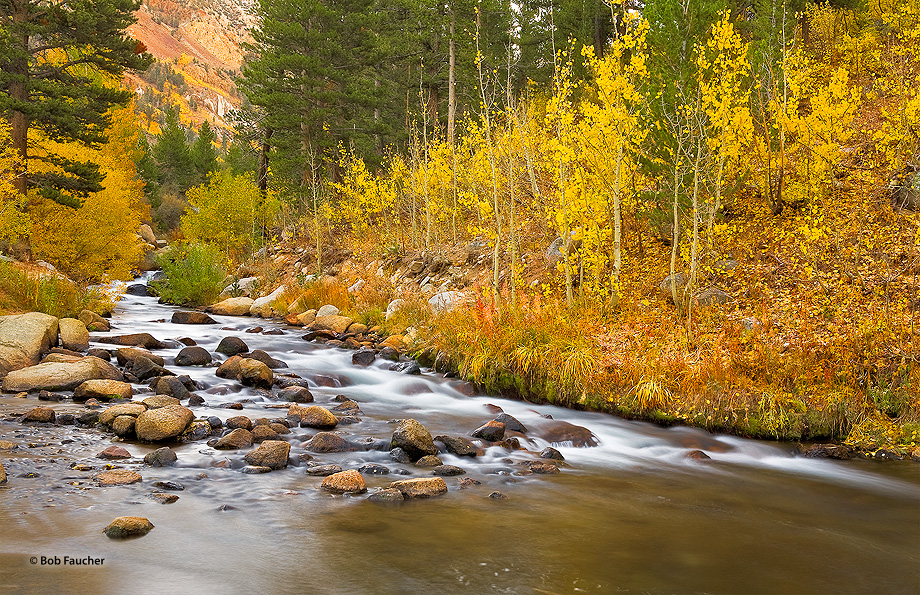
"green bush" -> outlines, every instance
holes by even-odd
[[[162,299],[169,303],[186,306],[196,306],[214,303],[222,289],[222,284],[226,276],[223,265],[226,260],[225,256],[216,248],[205,244],[189,243],[178,243],[170,246],[166,252],[156,259],[164,274],[163,278],[150,283]]]

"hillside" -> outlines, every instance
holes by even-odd
[[[249,39],[248,32],[254,21],[252,0],[196,0],[191,3],[179,3],[166,0],[147,0],[135,14],[138,22],[128,28],[129,34],[143,43],[158,61],[144,74],[126,76],[126,83],[136,91],[138,111],[149,134],[157,135],[162,122],[164,109],[178,103],[183,123],[196,129],[206,118],[219,130],[228,128],[227,116],[229,111],[240,104],[240,98],[234,80],[243,61],[243,44]]]

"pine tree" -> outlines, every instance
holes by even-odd
[[[153,149],[153,155],[160,169],[159,174],[159,180],[162,187],[168,191],[182,193],[192,186],[195,175],[195,163],[191,152],[187,144],[186,131],[179,123],[178,113],[175,108],[170,108],[166,113],[164,126],[157,143]]]
[[[74,0],[67,2],[47,2],[40,0],[0,0],[0,111],[10,120],[12,144],[20,156],[20,173],[15,182],[18,191],[24,195],[30,188],[38,188],[43,196],[69,206],[79,206],[81,198],[100,190],[103,177],[97,165],[42,151],[30,151],[29,130],[35,128],[53,141],[75,141],[91,148],[101,146],[106,140],[106,132],[111,120],[109,108],[127,104],[133,94],[128,90],[118,88],[118,82],[125,69],[145,70],[151,60],[143,45],[125,36],[125,30],[134,20],[133,13],[141,3],[136,0]],[[29,159],[44,161],[57,167],[56,171],[38,174],[29,171]]]
[[[202,123],[198,138],[191,149],[192,158],[197,174],[197,181],[201,182],[205,181],[210,173],[216,171],[217,167],[217,157],[214,143],[216,138],[215,134],[207,120]]]

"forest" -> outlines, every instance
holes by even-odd
[[[34,1],[0,3],[0,66],[0,249],[15,258],[47,261],[82,287],[128,278],[158,257],[175,303],[207,306],[228,283],[258,269],[264,279],[286,280],[285,302],[324,299],[404,338],[413,352],[493,391],[636,418],[770,439],[839,441],[864,450],[910,453],[920,440],[920,0],[747,0],[684,2],[677,0],[489,0],[440,3],[306,0],[262,0],[237,85],[243,97],[230,131],[190,127],[181,117],[182,70],[152,61],[145,48],[122,34],[136,5],[128,0],[79,0],[69,14]],[[447,288],[465,292],[465,305],[436,314],[423,307],[436,290],[429,285],[405,294],[388,277],[347,271],[335,257],[345,251],[359,264],[442,258],[479,271]],[[310,270],[284,271],[267,259],[264,247],[295,246],[312,254]],[[154,103],[122,85],[126,70],[164,87]],[[162,254],[147,252],[134,233],[146,221],[171,243]],[[93,35],[76,34],[84,22],[74,14],[98,5],[111,7]],[[16,289],[0,281],[2,308],[16,310]],[[395,297],[413,305],[388,321],[383,313]],[[471,246],[488,256],[474,264],[454,257]],[[364,290],[347,291],[361,277]]]

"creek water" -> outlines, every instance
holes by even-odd
[[[465,435],[494,416],[487,405],[497,405],[526,425],[545,423],[545,415],[590,429],[600,442],[590,449],[556,444],[567,463],[557,475],[522,475],[520,462],[535,455],[494,446],[475,459],[442,454],[443,462],[464,467],[467,475],[447,478],[448,494],[386,507],[357,496],[333,496],[319,489],[322,478],[306,475],[304,464],[258,476],[241,473],[243,452],[214,450],[202,442],[174,446],[180,460],[175,467],[151,468],[138,460],[156,446],[120,441],[136,458],[118,465],[141,472],[142,484],[97,488],[85,473],[69,468],[75,461],[102,468],[96,454],[114,442],[112,434],[71,426],[24,426],[8,420],[9,414],[37,406],[37,399],[0,395],[0,435],[21,445],[0,455],[10,479],[0,490],[0,593],[119,593],[124,592],[380,594],[413,593],[920,593],[920,465],[911,462],[837,461],[794,458],[791,444],[759,442],[683,428],[663,428],[604,415],[473,394],[465,384],[430,372],[412,377],[388,370],[386,361],[364,368],[351,365],[351,352],[302,341],[301,332],[270,321],[215,316],[218,325],[174,325],[168,321],[174,309],[147,297],[125,296],[114,313],[112,334],[148,332],[160,339],[191,338],[212,353],[223,336],[234,335],[290,365],[287,371],[309,378],[317,404],[330,406],[338,394],[359,402],[361,422],[336,428],[352,440],[389,440],[395,419],[414,417],[436,434]],[[207,406],[192,408],[198,416],[284,417],[261,392],[215,376],[215,368],[178,368],[170,364],[180,346],[158,351],[172,370],[201,382]],[[315,455],[317,461],[354,469],[369,461],[390,467],[391,475],[365,475],[370,492],[404,476],[427,476],[431,471],[393,462],[385,449]],[[147,536],[133,540],[110,541],[101,530],[117,516],[144,516],[156,526]],[[161,479],[183,484],[176,503],[164,506],[147,497]],[[313,431],[296,427],[288,437],[295,457]],[[63,564],[64,557],[105,559],[97,566]],[[285,330],[283,336],[243,332],[256,325]],[[69,400],[53,405],[59,412],[84,410]],[[702,448],[713,460],[696,462],[685,455]],[[548,443],[535,437],[526,447],[537,453]],[[461,490],[461,477],[477,479],[482,484]],[[240,412],[219,405],[246,400]],[[507,498],[489,498],[497,490]]]

